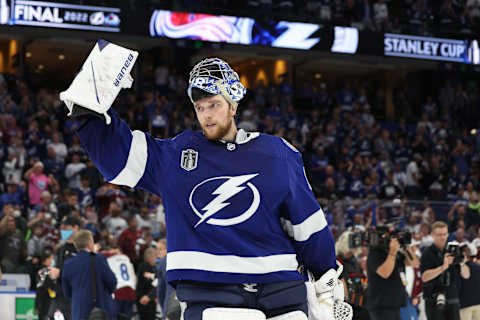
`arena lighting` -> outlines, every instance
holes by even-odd
[[[288,70],[287,69],[288,67],[286,61],[281,59],[279,59],[275,61],[274,68],[274,74],[273,79],[277,79],[281,74],[285,74]]]

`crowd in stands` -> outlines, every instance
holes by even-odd
[[[187,11],[223,14],[241,16],[270,17],[328,24],[350,26],[372,31],[429,35],[459,32],[470,34],[479,30],[480,14],[480,0],[443,0],[439,1],[417,0],[407,0],[403,1],[393,0],[249,0],[246,7],[244,1],[233,0],[187,0],[177,1],[153,0],[145,1],[140,4],[136,1],[126,0],[118,1],[74,0],[66,1],[77,3],[116,6],[120,6],[128,10],[147,9],[167,9],[179,11]]]
[[[248,0],[246,6],[244,1],[232,0],[184,0],[180,1],[150,0],[141,2],[129,0],[116,1],[106,0],[65,0],[64,2],[80,3],[90,5],[103,5],[115,7],[121,7],[127,10],[158,9],[168,9],[178,11],[187,11],[222,14],[238,16],[248,16],[276,18],[325,24],[332,24],[356,27],[362,30],[366,30],[382,32],[405,33],[424,35],[454,34],[460,32],[466,34],[474,34],[480,28],[480,0],[443,0],[439,1],[417,0],[407,0],[403,1],[395,0]]]
[[[302,152],[308,177],[319,201],[323,204],[330,227],[337,238],[346,228],[362,230],[373,224],[382,224],[394,221],[411,232],[421,246],[431,243],[429,227],[436,220],[448,221],[451,238],[460,241],[471,241],[479,237],[480,213],[480,155],[480,134],[471,134],[468,128],[470,111],[479,102],[477,83],[445,81],[436,94],[431,96],[415,95],[407,85],[396,88],[393,99],[396,111],[396,121],[388,122],[384,120],[385,96],[372,82],[347,81],[335,88],[322,83],[316,88],[307,85],[295,87],[284,78],[279,84],[260,82],[249,90],[247,97],[240,105],[237,116],[238,126],[248,131],[257,131],[283,137]],[[34,90],[19,76],[3,74],[0,78],[0,187],[0,262],[4,273],[29,273],[43,248],[57,249],[62,242],[59,228],[64,217],[74,216],[82,220],[83,227],[90,230],[103,248],[118,248],[135,263],[140,261],[144,250],[165,238],[165,220],[162,199],[154,195],[106,183],[88,157],[75,134],[79,124],[66,116],[67,111],[58,98],[58,91],[44,89]],[[199,130],[194,111],[185,94],[186,79],[171,68],[158,66],[152,84],[137,91],[123,91],[112,106],[132,129],[147,131],[157,138],[173,137],[185,129]]]

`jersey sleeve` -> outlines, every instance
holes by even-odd
[[[117,116],[116,112],[110,109],[109,114],[113,120],[108,126],[103,119],[92,118],[77,132],[78,136],[92,161],[106,180],[113,184],[128,186],[132,188],[144,189],[159,195],[158,187],[163,185],[161,181],[168,169],[169,157],[176,145],[172,139],[155,139],[150,134],[137,130],[131,131],[127,124]]]
[[[328,227],[325,215],[314,195],[306,176],[301,155],[295,148],[284,141],[289,148],[285,148],[285,158],[288,171],[288,176],[289,192],[283,204],[284,209],[283,218],[283,225],[289,235],[293,238],[295,247],[301,263],[317,278],[330,268],[336,268],[336,259],[333,236]]]

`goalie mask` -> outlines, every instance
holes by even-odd
[[[238,74],[224,61],[218,58],[207,58],[196,64],[190,73],[189,84],[187,91],[189,97],[193,104],[195,102],[192,96],[192,88],[197,88],[213,95],[222,95],[232,106],[237,107],[238,103],[246,94],[246,89],[240,81]]]

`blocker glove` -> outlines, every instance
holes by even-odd
[[[94,47],[77,75],[68,89],[60,93],[60,99],[64,101],[69,111],[68,116],[77,116],[87,114],[94,114],[99,115],[105,118],[107,124],[110,124],[111,119],[107,112],[122,88],[130,88],[133,82],[130,72],[138,56],[138,52],[116,45],[104,40],[99,40]]]
[[[344,287],[342,281],[338,279],[343,270],[343,265],[337,261],[338,266],[337,270],[329,269],[319,280],[315,281],[312,275],[309,272],[309,281],[306,282],[309,314],[309,319],[318,320],[351,320],[353,316],[352,308],[348,303],[344,302]]]

